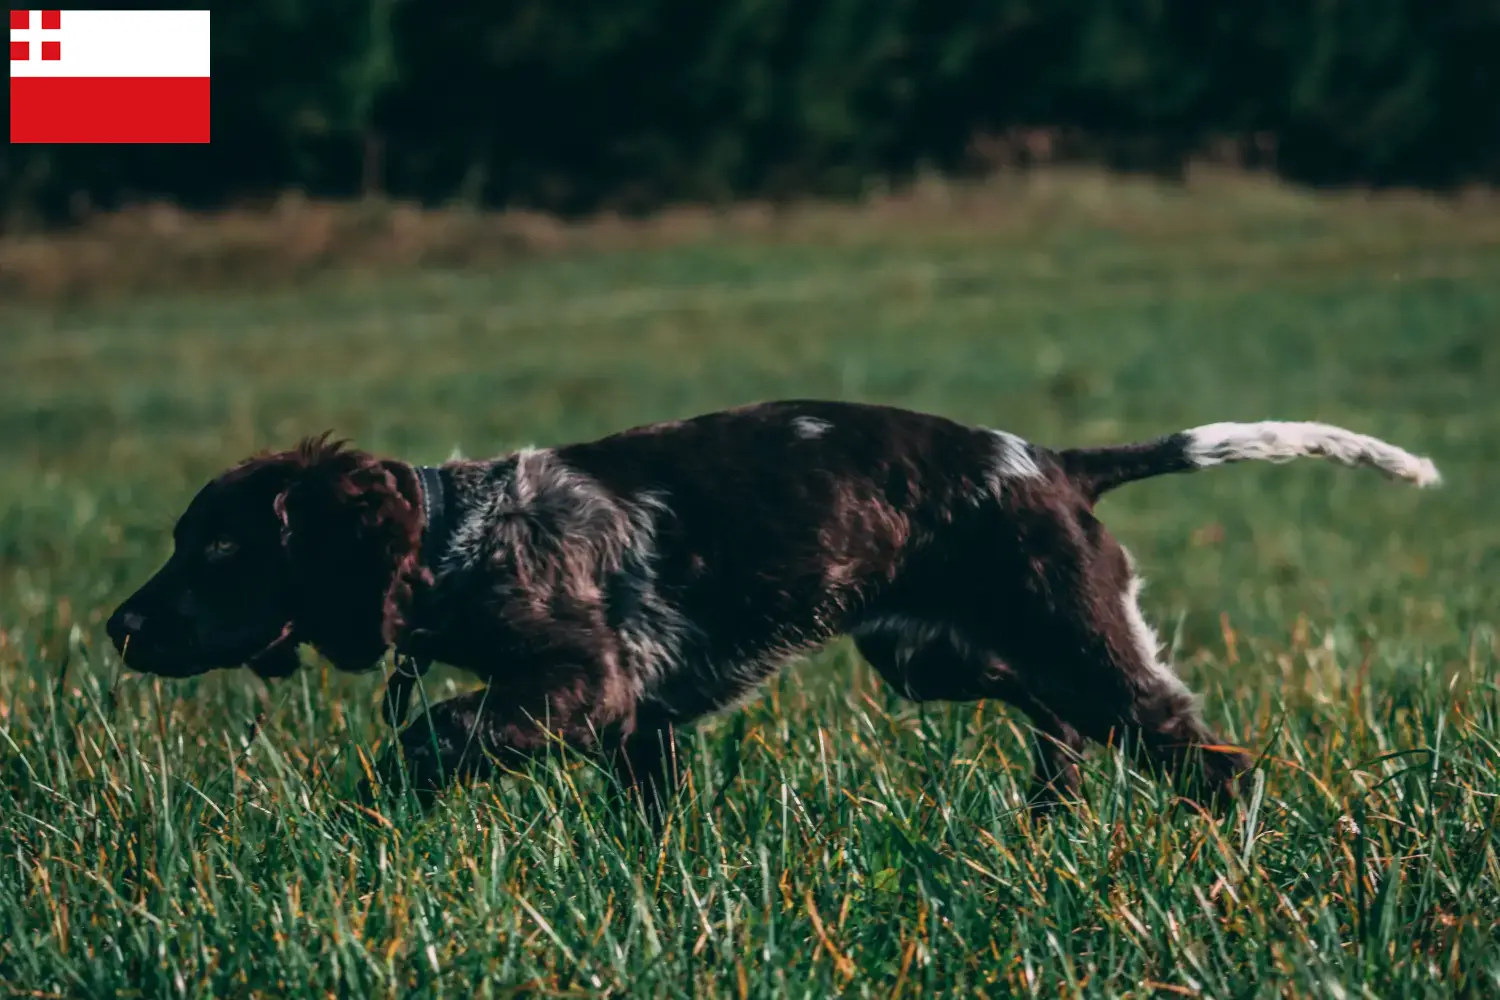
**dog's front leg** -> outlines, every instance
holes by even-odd
[[[676,792],[681,784],[685,763],[679,757],[680,750],[677,730],[668,720],[651,718],[649,713],[637,716],[631,731],[612,748],[611,763],[617,787],[632,808],[641,807],[650,821],[658,827],[663,823]]]
[[[396,792],[409,787],[425,805],[443,788],[453,782],[488,778],[496,768],[517,768],[564,745],[587,752],[597,752],[619,726],[619,711],[604,711],[562,695],[519,701],[500,686],[492,687],[433,705],[400,734],[399,744],[382,762],[381,779],[387,790]]]

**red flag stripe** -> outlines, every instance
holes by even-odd
[[[206,77],[151,78],[147,77],[12,77],[11,82],[11,142],[38,143],[206,143],[210,141],[210,79]]]

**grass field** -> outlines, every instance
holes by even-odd
[[[332,274],[293,287],[0,308],[0,992],[31,996],[1018,996],[1494,996],[1500,989],[1500,695],[1496,632],[1500,542],[1500,202],[1307,196],[1251,181],[1218,181],[1180,192],[1083,176],[869,209],[803,209],[776,223],[566,250],[492,268]],[[347,806],[366,760],[389,738],[376,719],[377,678],[334,676],[318,664],[270,688],[240,670],[172,684],[124,674],[102,636],[101,617],[166,557],[171,521],[203,479],[240,456],[327,427],[415,462],[557,442],[757,399],[790,396],[865,399],[928,409],[1056,445],[1126,441],[1213,420],[1302,417],[1344,424],[1433,456],[1448,482],[1432,493],[1318,463],[1225,469],[1133,485],[1100,507],[1151,581],[1143,600],[1215,725],[1262,756],[1259,793],[1223,825],[1195,815],[1105,751],[1089,757],[1085,804],[1041,825],[1020,811],[1029,768],[1023,719],[994,704],[919,708],[896,698],[843,644],[794,666],[755,704],[693,733],[690,790],[663,837],[608,808],[600,777],[584,762],[451,794],[427,817],[393,807],[374,822]],[[470,682],[436,671],[427,692],[438,698]]]

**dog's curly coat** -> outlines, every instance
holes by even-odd
[[[1074,789],[1083,742],[1125,740],[1150,763],[1191,778],[1190,793],[1231,797],[1252,760],[1208,731],[1136,604],[1140,584],[1127,554],[1092,513],[1101,493],[1133,480],[1228,462],[1318,455],[1426,485],[1438,482],[1433,464],[1372,438],[1317,423],[1216,424],[1131,446],[1053,451],[1005,434],[891,407],[788,400],[624,431],[597,441],[421,470],[320,439],[242,463],[203,488],[178,523],[172,559],[110,619],[108,631],[130,667],[178,677],[244,662],[264,677],[295,670],[297,643],[313,644],[339,669],[359,672],[378,663],[389,648],[468,669],[489,682],[484,691],[438,704],[401,734],[406,770],[420,790],[539,753],[555,738],[608,757],[624,785],[660,803],[675,784],[673,729],[744,698],[789,659],[844,633],[895,690],[916,700],[1002,699],[1026,712],[1037,730],[1035,798],[1045,804]],[[446,521],[435,551],[433,521]],[[422,485],[435,474],[441,498]]]

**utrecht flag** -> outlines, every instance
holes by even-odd
[[[9,11],[11,143],[208,143],[210,138],[210,11],[22,11]]]

